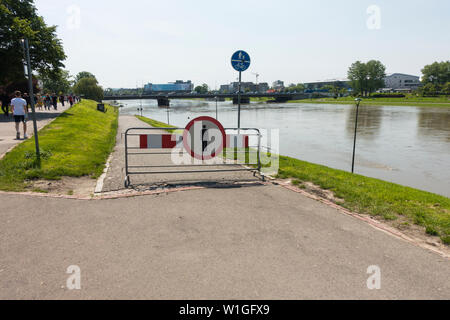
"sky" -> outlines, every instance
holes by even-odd
[[[256,81],[255,73],[260,74],[259,81],[271,83],[276,80],[283,80],[285,84],[309,82],[337,78],[345,78],[350,65],[356,61],[380,60],[387,68],[387,73],[406,73],[420,76],[422,67],[435,61],[450,60],[450,1],[446,0],[308,0],[224,0],[34,0],[39,15],[43,16],[48,25],[58,25],[57,34],[62,41],[67,55],[66,68],[73,76],[81,71],[88,71],[94,74],[104,88],[133,88],[148,83],[165,83],[177,80],[191,80],[197,85],[207,83],[212,89],[236,80],[239,74],[231,68],[231,55],[238,50],[246,50],[253,60],[251,66],[242,76],[243,81]]]

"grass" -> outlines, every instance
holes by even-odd
[[[136,118],[146,123],[155,128],[176,128],[176,126],[170,125],[169,125],[166,123],[165,123],[142,116],[136,115]],[[176,130],[167,130],[168,132],[172,133]]]
[[[49,180],[57,180],[64,176],[73,177],[90,176],[96,179],[102,174],[106,161],[114,146],[118,125],[118,109],[107,105],[107,112],[103,113],[96,110],[96,102],[89,100],[83,100],[82,102],[72,107],[52,122],[39,131],[39,140],[41,152],[41,168],[37,166],[34,137],[18,145],[0,161],[0,190],[13,191],[21,191],[30,189],[32,180],[42,179]],[[32,191],[40,191],[36,189]]]
[[[401,215],[413,223],[424,227],[427,234],[439,236],[444,243],[450,244],[450,199],[446,197],[408,187],[380,180],[359,175],[354,175],[348,172],[310,163],[284,156],[280,156],[280,170],[278,174],[280,178],[292,178],[297,179],[296,183],[301,185],[302,182],[311,182],[323,189],[332,191],[337,198],[343,199],[342,206],[352,211],[381,217],[387,220],[397,220]]]
[[[365,98],[362,100],[362,104],[369,105],[392,106],[407,106],[430,107],[450,107],[450,99],[444,96],[438,97],[419,97],[412,95],[408,95],[404,98]],[[355,104],[354,97],[342,97],[337,99],[331,98],[310,99],[300,100],[293,100],[287,102],[291,103],[302,103],[325,104]]]

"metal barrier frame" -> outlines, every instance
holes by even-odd
[[[130,128],[125,131],[125,179],[124,184],[127,189],[131,184],[130,175],[145,174],[172,174],[176,173],[180,174],[189,173],[225,172],[246,171],[253,171],[253,175],[256,176],[257,171],[259,173],[264,181],[264,176],[261,172],[261,161],[260,157],[261,147],[261,134],[259,129],[255,128],[225,128],[225,131],[230,130],[239,132],[242,131],[254,131],[257,133],[249,136],[258,136],[258,142],[257,146],[248,146],[249,151],[250,150],[255,147],[258,149],[254,152],[248,151],[239,151],[235,150],[232,152],[235,156],[238,153],[257,153],[257,163],[242,164],[236,163],[231,164],[227,163],[219,164],[200,164],[178,165],[169,165],[137,166],[130,166],[129,163],[130,156],[137,155],[152,155],[171,154],[173,149],[169,152],[152,152],[130,153],[129,150],[144,150],[139,147],[128,147],[128,136],[140,136],[143,134],[130,134],[129,131],[166,131],[170,134],[173,131],[185,131],[185,128],[146,128]],[[244,168],[228,169],[200,170],[192,171],[146,171],[134,172],[129,169],[136,168],[174,168],[205,167],[211,167],[214,166],[240,166]],[[243,167],[246,166],[256,165],[258,168]],[[223,161],[227,161],[225,157]]]

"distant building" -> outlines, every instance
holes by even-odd
[[[283,81],[279,80],[276,81],[272,83],[274,84],[272,86],[274,90],[281,90],[285,88],[284,83]]]
[[[264,83],[256,84],[252,82],[242,82],[241,85],[241,91],[244,92],[255,92],[264,93],[268,91],[270,86],[266,83]],[[234,93],[238,92],[239,88],[239,82],[234,82],[228,85],[221,85],[219,89],[220,93]]]
[[[412,91],[417,89],[421,84],[419,76],[398,73],[394,73],[386,76],[385,81],[385,87],[382,91]]]
[[[144,92],[147,93],[171,92],[192,92],[194,89],[194,84],[189,80],[185,82],[181,80],[177,80],[177,81],[173,83],[163,84],[155,84],[149,83],[144,86]]]
[[[349,90],[351,88],[349,80],[345,78],[338,78],[334,79],[329,79],[321,81],[312,82],[306,83],[304,83],[305,89],[305,93],[320,92],[327,92],[327,90],[325,90],[321,89],[325,86],[336,86],[341,89],[345,88],[345,89]]]
[[[258,90],[256,90],[260,93],[267,93],[265,92],[269,91],[270,87],[269,87],[268,83],[260,83],[256,86],[258,86]]]

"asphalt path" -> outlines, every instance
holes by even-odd
[[[382,232],[359,220],[341,213],[330,207],[279,186],[271,185],[254,185],[235,188],[213,188],[122,199],[86,201],[0,194],[0,299],[450,299],[450,265],[448,259]],[[70,275],[66,273],[68,267],[74,265],[80,268],[80,290],[69,290],[66,282]],[[366,272],[370,266],[376,266],[381,272],[380,289],[368,290],[367,279],[371,276]]]

